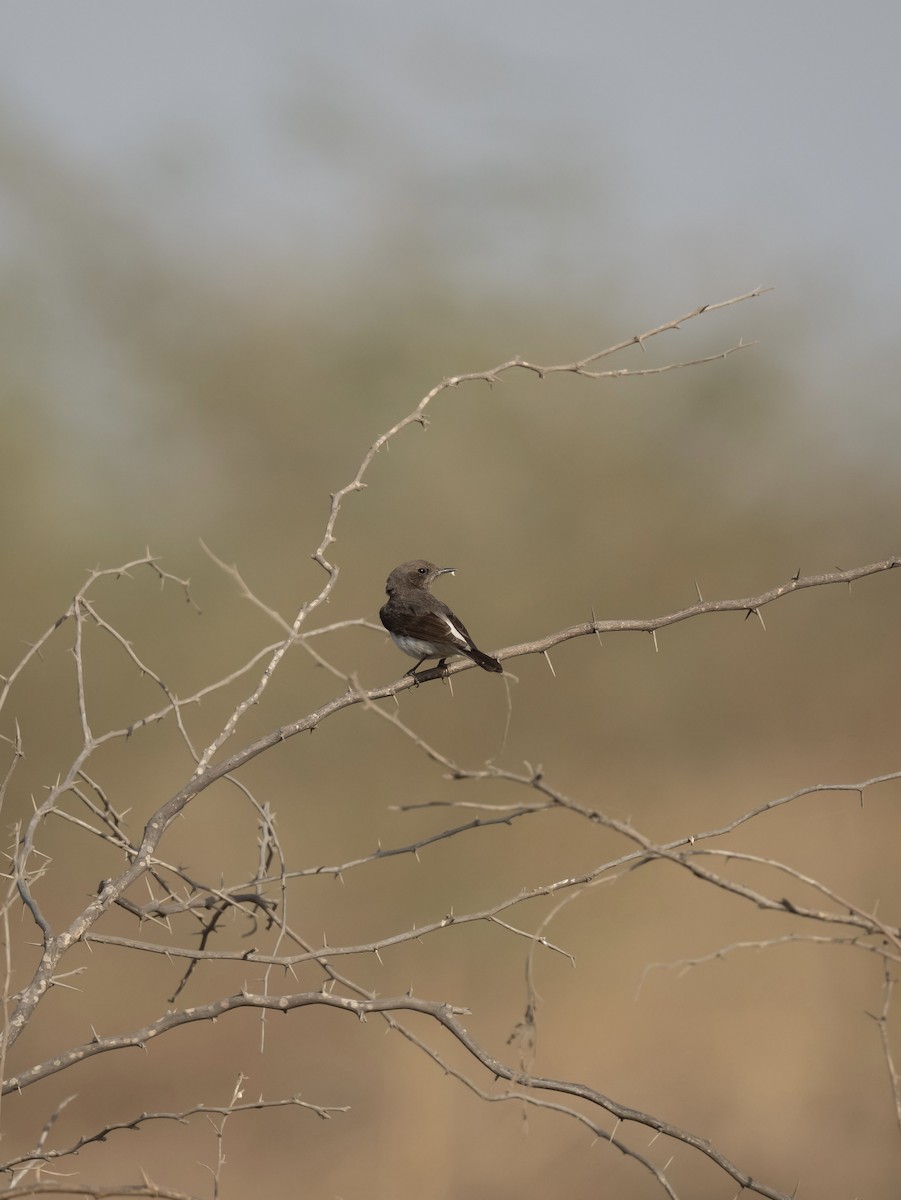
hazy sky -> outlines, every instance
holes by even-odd
[[[798,310],[827,292],[836,329],[893,331],[901,297],[901,171],[899,150],[901,5],[798,0],[578,3],[402,0],[302,3],[272,0],[5,0],[0,11],[0,113],[27,137],[43,139],[72,164],[144,209],[175,243],[220,257],[278,257],[285,246],[315,248],[318,253],[363,253],[390,210],[429,239],[453,244],[461,270],[517,285],[555,274],[559,287],[616,276],[617,286],[644,298],[653,319],[763,283],[779,286],[781,303]]]

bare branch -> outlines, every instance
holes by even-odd
[[[74,1155],[90,1144],[106,1142],[111,1136],[119,1132],[139,1129],[142,1125],[157,1122],[171,1122],[184,1125],[192,1116],[230,1116],[247,1112],[285,1108],[298,1108],[307,1110],[324,1120],[331,1119],[333,1114],[350,1112],[349,1106],[327,1106],[317,1105],[296,1096],[273,1100],[262,1099],[223,1106],[200,1104],[182,1110],[167,1112],[143,1112],[127,1120],[112,1122],[93,1132],[81,1137],[61,1150],[43,1149],[44,1138],[31,1152],[17,1157],[3,1164],[3,1169],[7,1170],[34,1163],[48,1163],[61,1160]]]
[[[448,377],[373,441],[348,482],[332,494],[313,559],[324,572],[291,621],[253,591],[238,568],[203,550],[268,624],[265,638],[276,637],[222,677],[182,697],[104,613],[102,590],[110,580],[150,570],[162,585],[175,583],[192,605],[188,582],[164,572],[150,554],[109,572],[94,570],[64,613],[1,682],[0,711],[24,672],[52,642],[72,652],[67,674],[75,745],[14,836],[0,925],[4,941],[1,1065],[8,1050],[52,990],[64,1005],[74,975],[99,960],[106,970],[134,965],[133,954],[156,955],[159,1007],[122,1017],[123,1032],[37,1049],[6,1079],[2,1093],[12,1102],[30,1085],[109,1052],[144,1046],[177,1030],[249,1008],[258,1014],[260,1051],[276,1026],[269,1014],[332,1007],[364,1021],[372,1014],[485,1103],[512,1103],[572,1120],[637,1165],[672,1200],[678,1189],[667,1157],[671,1150],[701,1155],[742,1192],[788,1200],[724,1155],[718,1145],[575,1079],[555,1078],[559,1070],[538,1074],[539,1008],[543,1055],[554,1053],[539,989],[539,973],[575,968],[573,937],[559,933],[567,905],[600,896],[599,888],[678,873],[654,869],[655,861],[679,867],[693,893],[738,900],[765,913],[763,935],[668,964],[685,970],[752,948],[808,943],[879,955],[884,972],[881,1013],[877,1017],[896,1120],[901,1132],[901,1089],[891,1047],[893,969],[901,961],[901,931],[891,910],[884,918],[864,907],[853,881],[839,887],[778,857],[749,852],[735,834],[791,803],[802,817],[813,806],[800,803],[820,793],[849,793],[862,801],[868,788],[901,780],[901,769],[859,783],[815,784],[758,804],[705,831],[683,829],[661,842],[631,821],[610,816],[591,795],[582,801],[553,787],[540,766],[510,772],[491,763],[468,769],[453,748],[414,728],[414,716],[428,718],[426,702],[414,690],[438,679],[451,688],[454,675],[475,666],[469,660],[371,687],[330,659],[327,638],[359,627],[384,634],[366,617],[321,623],[311,619],[335,591],[340,566],[331,558],[345,499],[366,488],[368,470],[381,450],[412,425],[427,428],[427,410],[443,395],[466,383],[497,384],[512,371],[546,377],[557,372],[592,381],[645,376],[725,358],[746,345],[744,339],[714,354],[664,364],[606,369],[607,358],[764,290],[705,307],[570,363],[543,366],[516,356],[486,371]],[[393,813],[442,807],[468,810],[449,822],[427,813],[408,839],[359,832],[358,845],[309,853],[311,842],[302,839],[289,861],[276,824],[276,812],[241,768],[284,741],[360,705],[449,780],[518,789],[499,803],[483,803],[481,788],[451,789],[460,799],[392,805]],[[510,854],[496,873],[481,871],[478,899],[460,901],[467,893],[454,889],[414,921],[390,908],[367,915],[367,924],[311,937],[302,926],[322,919],[314,904],[297,903],[326,891],[317,874],[343,880],[389,860],[411,858],[442,866],[455,848],[488,854],[487,830],[512,829],[505,847],[532,846],[558,826],[583,835],[578,863]],[[232,1117],[254,1110],[304,1107],[324,1120],[344,1106],[324,1107],[293,1097],[245,1102],[243,1064],[235,1063],[224,1105],[189,1104],[177,1098],[169,1111],[145,1111],[98,1128],[80,1128],[59,1145],[62,1104],[0,1165],[7,1187],[0,1197],[52,1194],[180,1197],[146,1179],[115,1188],[43,1178],[85,1148],[159,1121],[210,1124],[216,1147],[208,1165],[212,1200],[225,1194],[226,1132]],[[643,631],[655,640],[663,629],[717,612],[756,618],[750,629],[733,622],[735,636],[757,636],[765,607],[808,588],[848,584],[901,566],[896,556],[853,569],[801,576],[749,597],[707,601],[648,618],[599,619],[588,598],[565,600],[591,620],[546,630],[533,640],[496,651],[506,665],[507,726],[512,714],[513,659],[538,653],[544,657],[558,689],[567,682],[568,654],[550,652],[571,639]],[[363,982],[382,971],[405,971],[419,947],[450,952],[461,929],[478,923],[490,930],[492,948],[517,948],[525,994],[517,982],[513,1008],[488,1010],[419,997],[404,977],[381,980],[393,995],[381,996]],[[242,867],[193,869],[179,859],[191,837],[182,840],[171,827],[199,795],[222,779],[239,800],[247,837]],[[154,795],[143,830],[130,824],[129,805],[146,804],[146,788],[133,798],[119,774],[107,771],[105,747],[164,721],[189,780],[163,803]],[[294,646],[333,683],[334,696],[310,710],[311,701],[298,701],[301,716],[223,752]],[[130,677],[148,680],[151,699],[134,721],[111,729],[98,700],[105,678],[92,655],[98,640]],[[68,862],[82,868],[98,853],[112,878],[77,883],[89,902],[52,890],[55,866],[48,855],[62,832]],[[0,785],[0,804],[25,772],[17,770],[26,740],[17,728],[2,740],[10,760]],[[193,711],[211,696],[223,707],[211,734],[194,746]],[[501,1057],[461,1021],[475,1009],[484,1029],[500,1018]],[[282,973],[307,990],[278,995]],[[187,1007],[181,998],[190,984],[202,1003]],[[24,937],[14,931],[9,915],[24,916]],[[224,698],[239,682],[241,699]],[[446,1034],[453,1039],[450,1055],[442,1053]]]
[[[706,1140],[652,1116],[619,1103],[586,1085],[564,1080],[557,1080],[518,1072],[510,1068],[486,1052],[469,1034],[450,1012],[435,1014],[437,1020],[494,1076],[526,1088],[551,1091],[580,1098],[610,1113],[620,1122],[635,1122],[688,1146],[707,1157],[744,1189],[773,1200],[790,1200],[786,1194],[755,1179],[743,1172]]]
[[[151,1200],[200,1200],[195,1196],[151,1183],[112,1185],[83,1184],[76,1181],[58,1182],[39,1178],[19,1186],[0,1189],[0,1200],[18,1200],[22,1197],[45,1195],[87,1196],[94,1200],[102,1200],[131,1197],[145,1197]]]
[[[264,995],[244,992],[184,1010],[170,1012],[132,1033],[97,1038],[10,1077],[3,1085],[2,1095],[22,1090],[36,1082],[54,1075],[72,1065],[98,1055],[117,1050],[144,1046],[149,1041],[172,1029],[202,1021],[214,1021],[230,1011],[242,1008],[254,1008],[285,1013],[298,1008],[321,1005],[346,1011],[363,1021],[369,1013],[400,1010],[418,1012],[437,1018],[445,1011],[454,1014],[467,1014],[469,1010],[439,1002],[421,1000],[411,995],[399,997],[360,1000],[319,991],[281,996]]]
[[[879,1027],[881,1042],[894,1104],[896,1122],[901,1133],[901,1078],[895,1066],[891,1046],[888,1024],[895,982],[891,974],[888,956],[884,961],[883,1007],[876,1020]]]
[[[344,500],[352,493],[365,490],[364,479],[375,456],[396,436],[412,424],[426,425],[425,410],[443,392],[467,382],[483,381],[493,383],[504,373],[517,368],[529,370],[543,377],[551,373],[566,372],[598,379],[624,373],[593,373],[586,370],[590,365],[635,344],[643,348],[645,342],[701,316],[760,296],[770,289],[759,287],[752,291],[725,301],[701,306],[680,317],[572,363],[541,368],[517,357],[486,371],[453,376],[430,390],[410,413],[376,438],[364,455],[352,479],[332,494],[322,539],[311,558],[326,571],[327,579],[318,593],[300,607],[283,641],[274,651],[255,689],[239,703],[225,723],[220,733],[208,746],[201,757],[196,774],[201,777],[217,752],[232,735],[244,714],[258,702],[288,649],[297,639],[310,614],[327,601],[337,583],[339,568],[326,557],[330,547],[335,541],[335,529]],[[252,595],[237,571],[216,559],[220,566],[238,579],[246,595],[283,628],[285,624],[275,611]],[[688,363],[674,363],[656,370],[667,370],[724,357],[743,344],[722,353]]]

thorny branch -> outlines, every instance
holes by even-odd
[[[67,620],[75,619],[80,713],[84,737],[82,748],[63,779],[50,792],[29,821],[15,859],[14,875],[23,901],[41,930],[45,950],[31,984],[24,989],[9,1022],[6,1043],[12,1046],[47,990],[62,955],[83,937],[105,911],[151,868],[153,856],[167,827],[198,794],[277,743],[318,726],[324,720],[361,700],[354,688],[311,713],[232,754],[227,760],[213,765],[214,756],[235,731],[242,716],[258,702],[288,649],[299,639],[308,617],[330,597],[338,578],[338,567],[326,558],[344,498],[364,488],[364,477],[378,452],[409,425],[425,423],[425,410],[442,392],[466,382],[493,381],[509,370],[519,367],[548,374],[557,371],[580,374],[601,359],[675,329],[703,315],[760,296],[765,289],[759,288],[738,297],[711,305],[703,305],[682,316],[573,363],[541,368],[516,358],[487,371],[451,377],[429,391],[412,411],[371,443],[352,479],[332,495],[322,539],[312,557],[328,574],[320,591],[299,607],[287,636],[273,648],[255,687],[234,709],[219,733],[201,754],[191,780],[156,811],[148,822],[140,844],[126,868],[114,879],[106,881],[95,899],[60,934],[54,935],[29,890],[29,867],[36,831],[60,798],[74,786],[93,751],[107,740],[129,736],[134,726],[94,736],[88,721],[83,689],[81,643],[84,621],[92,616],[86,597],[94,583],[111,575],[128,575],[139,566],[150,568],[163,584],[176,583],[192,603],[188,582],[167,574],[149,554],[115,571],[94,571],[61,618],[32,646],[0,692],[0,711],[22,670]],[[389,697],[415,684],[409,677],[385,687],[369,690],[369,700]],[[168,696],[169,704],[158,719],[172,710],[178,719],[184,706],[198,700],[180,701]],[[179,730],[195,760],[193,747],[179,718]],[[558,634],[560,641],[580,635],[573,628]],[[508,657],[531,651],[521,648],[510,648]],[[555,642],[553,637],[538,647],[542,651]],[[120,642],[131,656],[131,646],[121,637]],[[461,668],[453,663],[449,675]],[[430,671],[419,680],[432,678]]]
[[[25,991],[10,1021],[10,1039],[13,1043],[44,994],[61,956],[88,932],[99,917],[150,868],[155,851],[169,825],[197,795],[222,777],[229,776],[264,751],[300,733],[314,730],[320,723],[339,712],[367,700],[385,699],[443,674],[437,668],[421,674],[416,682],[407,675],[391,684],[370,689],[364,694],[353,687],[305,716],[275,730],[192,777],[192,781],[162,805],[147,822],[140,846],[129,865],[114,879],[106,882],[98,895],[61,935],[53,936],[30,893],[25,865],[32,849],[35,830],[55,804],[57,796],[70,789],[94,743],[89,741],[74,763],[64,784],[54,789],[30,821],[16,860],[16,878],[24,903],[29,907],[45,936],[45,951],[32,983]],[[706,613],[728,611],[752,612],[787,595],[811,587],[847,583],[900,566],[901,558],[891,558],[859,568],[794,579],[753,597],[722,601],[706,601],[658,618],[583,622],[539,639],[497,651],[495,656],[503,660],[528,653],[541,653],[562,642],[600,632],[653,631]],[[452,675],[474,666],[469,660],[450,662],[445,673]]]
[[[517,773],[490,766],[469,771],[426,742],[381,702],[415,686],[472,669],[468,660],[371,688],[340,674],[314,644],[339,629],[374,626],[363,618],[307,628],[309,619],[333,593],[340,568],[328,557],[345,498],[366,487],[365,476],[376,455],[409,425],[426,426],[426,410],[441,394],[462,384],[497,381],[516,368],[544,377],[562,371],[593,380],[654,373],[722,358],[745,345],[742,341],[719,354],[650,368],[598,370],[598,362],[713,311],[762,294],[762,288],[731,300],[704,307],[575,362],[544,367],[515,357],[487,371],[449,377],[430,391],[412,411],[373,441],[350,481],[332,495],[321,541],[312,556],[327,575],[322,587],[288,620],[254,595],[237,570],[209,554],[279,631],[279,640],[258,650],[248,662],[186,697],[178,697],[102,613],[95,594],[104,581],[150,569],[162,585],[176,586],[192,605],[189,583],[164,571],[150,554],[116,569],[93,571],[64,614],[28,651],[0,689],[0,712],[29,665],[65,627],[73,628],[76,695],[82,745],[66,772],[37,806],[14,847],[4,923],[16,894],[41,935],[41,960],[4,1018],[2,1056],[26,1028],[40,1001],[62,980],[61,963],[73,945],[117,947],[123,953],[153,953],[188,962],[171,1006],[197,966],[216,961],[253,963],[288,971],[307,963],[322,971],[326,982],[316,992],[274,993],[247,990],[188,1008],[174,1009],[135,1030],[95,1038],[17,1071],[5,1080],[2,1094],[11,1095],[97,1055],[141,1045],[194,1022],[215,1020],[241,1008],[283,1012],[313,1006],[328,1006],[363,1020],[375,1014],[477,1095],[490,1102],[513,1101],[570,1116],[643,1167],[667,1196],[678,1195],[666,1171],[617,1135],[621,1123],[641,1125],[708,1158],[740,1188],[778,1200],[786,1194],[748,1175],[704,1138],[613,1099],[585,1084],[533,1074],[524,1061],[514,1068],[493,1055],[460,1021],[466,1008],[415,996],[380,997],[337,970],[336,962],[387,952],[402,944],[447,936],[447,930],[480,921],[525,940],[527,947],[526,1035],[532,1038],[539,1001],[534,981],[534,955],[539,948],[573,957],[546,935],[564,905],[644,864],[662,860],[680,867],[698,882],[786,918],[829,926],[825,935],[790,934],[755,945],[797,940],[852,947],[882,957],[886,980],[879,1026],[900,1128],[901,1105],[889,1034],[892,987],[889,964],[901,960],[899,929],[788,864],[704,845],[803,797],[821,791],[863,792],[901,777],[894,771],[856,784],[814,785],[761,804],[718,827],[658,844],[638,829],[553,788],[539,769]],[[482,815],[415,840],[328,865],[287,866],[267,805],[259,804],[236,773],[260,754],[358,704],[392,725],[452,778],[526,789],[525,799],[512,805],[454,801],[452,807],[482,809]],[[321,873],[341,878],[367,864],[402,855],[419,856],[441,842],[552,811],[565,812],[618,835],[629,844],[623,852],[575,876],[546,881],[473,912],[454,913],[357,944],[312,943],[291,927],[286,910],[287,882]],[[158,856],[161,841],[173,822],[199,794],[226,777],[254,808],[260,829],[257,864],[244,881],[213,884]],[[194,765],[191,779],[152,814],[139,840],[129,837],[125,818],[88,772],[89,759],[104,743],[128,739],[170,717]],[[336,1109],[292,1099],[240,1104],[240,1083],[228,1106],[195,1105],[174,1113],[140,1113],[55,1150],[46,1146],[55,1115],[29,1153],[15,1155],[0,1167],[13,1181],[2,1197],[49,1194],[181,1196],[149,1182],[112,1189],[56,1184],[35,1173],[39,1165],[67,1158],[88,1144],[156,1119],[181,1121],[200,1113],[220,1116],[213,1191],[218,1194],[226,1118],[250,1109],[286,1105],[308,1108],[324,1118]],[[40,906],[35,885],[50,866],[37,845],[41,826],[52,814],[70,822],[78,833],[98,837],[123,857],[123,867],[62,930],[56,930]],[[576,638],[626,632],[651,633],[720,611],[752,615],[796,592],[863,579],[901,566],[901,556],[850,569],[794,578],[750,597],[697,603],[653,618],[583,621],[494,652],[501,661],[541,653]],[[259,701],[286,653],[296,644],[345,685],[331,700],[217,760],[247,711]],[[92,722],[85,673],[85,632],[98,629],[163,696],[160,706],[124,727],[99,733]],[[196,747],[187,725],[191,708],[263,668],[206,748]],[[505,1092],[481,1087],[399,1019],[409,1012],[439,1024],[492,1079],[511,1084]],[[275,945],[240,949],[209,948],[228,909],[243,914],[253,935],[274,929]],[[113,905],[158,929],[158,941],[119,936],[95,928]],[[532,930],[510,912],[552,896],[556,902]],[[2,803],[25,749],[17,727],[0,793]],[[819,894],[831,907],[817,908],[781,894],[780,876],[804,892]],[[730,876],[727,866],[740,861],[759,869],[764,882],[755,888]],[[196,921],[197,947],[172,944],[177,919]],[[611,1130],[580,1107],[545,1097],[550,1094],[585,1105],[615,1120]],[[141,902],[127,894],[140,879],[149,890]],[[5,996],[13,974],[7,960]],[[77,801],[77,814],[63,805]]]

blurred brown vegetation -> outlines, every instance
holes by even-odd
[[[278,279],[179,262],[139,216],[52,157],[4,138],[6,205],[21,236],[3,285],[2,670],[64,609],[86,571],[152,552],[191,582],[202,616],[144,576],[102,584],[103,612],[180,695],[238,666],[278,634],[199,549],[199,537],[239,569],[258,594],[288,617],[322,584],[313,562],[331,492],[350,478],[369,443],[446,374],[488,368],[518,352],[543,363],[568,361],[678,314],[654,309],[625,325],[611,293],[603,311],[465,291],[440,256],[413,255],[388,223],[384,245],[355,267],[287,261]],[[706,598],[753,594],[794,574],[862,564],[897,552],[897,480],[878,465],[885,429],[853,455],[826,418],[797,400],[798,370],[767,353],[767,330],[789,328],[802,364],[811,328],[775,294],[618,358],[612,366],[645,365],[708,353],[743,337],[764,343],[713,364],[648,379],[599,382],[518,374],[451,392],[374,463],[366,491],[347,500],[332,553],[342,577],[322,622],[376,615],[388,569],[419,554],[461,569],[441,590],[488,650],[589,618],[651,616]],[[655,864],[567,906],[548,932],[577,959],[539,954],[537,1073],[574,1078],[707,1137],[755,1176],[803,1196],[895,1197],[900,1151],[873,1013],[881,1006],[880,963],[838,947],[788,946],[643,978],[646,965],[706,954],[740,940],[778,936],[795,928]],[[402,717],[427,740],[464,765],[540,763],[555,786],[662,839],[711,825],[807,783],[853,781],[897,768],[898,579],[892,575],[790,598],[765,612],[766,625],[723,614],[662,633],[571,642],[552,653],[555,677],[540,658],[515,661],[509,729],[505,686],[477,672],[400,697]],[[252,1114],[230,1122],[222,1196],[652,1196],[651,1178],[559,1116],[482,1102],[374,1021],[310,1009],[266,1021],[246,1011],[140,1050],[106,1055],[4,1102],[5,1153],[31,1146],[58,1100],[77,1091],[54,1131],[60,1145],[103,1122],[142,1111],[228,1101],[240,1071],[252,1096],[299,1093],[314,1103],[352,1106],[326,1124],[298,1111]],[[330,864],[438,831],[468,814],[391,806],[464,799],[515,803],[509,788],[451,783],[392,728],[357,709],[251,763],[243,778],[272,807],[292,865]],[[315,941],[358,942],[490,903],[526,887],[581,872],[626,847],[560,812],[347,873],[304,881],[292,894],[292,920]],[[753,826],[731,845],[785,860],[886,919],[898,909],[898,787],[806,799]],[[508,1038],[522,1014],[525,943],[484,925],[355,964],[350,973],[385,995],[406,991],[470,1006],[469,1026],[499,1058],[516,1059]],[[163,1010],[181,969],[156,957],[79,950],[77,991],[54,990],[15,1052],[14,1069],[92,1035],[130,1029]],[[9,828],[65,767],[79,741],[71,659],[63,639],[25,674],[1,733],[20,721],[26,756],[2,817]],[[75,1164],[86,1180],[122,1180],[141,1166],[156,1181],[206,1195],[216,1151],[210,1128],[198,1119],[185,1128],[164,1122],[83,1151]],[[192,770],[186,751],[164,724],[101,750],[93,769],[135,831]],[[163,850],[202,878],[252,870],[255,828],[237,793],[221,784],[189,809]],[[52,921],[71,918],[117,861],[61,821],[47,826],[40,847],[53,861],[40,897]],[[89,651],[89,704],[98,729],[128,722],[163,699],[98,638]],[[339,690],[335,680],[295,653],[239,730],[242,743],[307,711]],[[357,627],[328,642],[328,657],[367,686],[392,679],[408,667],[383,634]],[[181,1002],[197,1003],[259,979],[232,965],[196,971]],[[671,1175],[694,1198],[728,1194],[722,1175],[678,1149]],[[197,744],[215,734],[247,682],[189,714]],[[34,932],[26,919],[15,933],[15,988],[28,978]],[[458,1067],[478,1078],[459,1050],[412,1021]],[[140,937],[133,920],[115,911],[102,929]],[[537,903],[526,914],[535,925],[551,904]]]

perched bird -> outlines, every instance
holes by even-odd
[[[418,668],[426,659],[439,658],[438,668],[444,668],[446,657],[456,654],[467,656],[485,671],[503,672],[502,664],[477,648],[463,623],[444,602],[432,595],[430,587],[439,576],[454,572],[456,568],[439,568],[426,560],[413,560],[400,565],[390,572],[386,585],[388,600],[379,612],[381,621],[400,650],[419,661],[406,673],[415,679]]]

